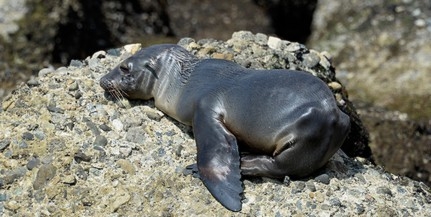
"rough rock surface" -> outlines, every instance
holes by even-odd
[[[283,181],[264,178],[245,179],[245,198],[242,212],[232,213],[217,203],[199,180],[183,173],[185,166],[194,163],[196,151],[194,141],[190,134],[190,128],[176,122],[157,110],[151,102],[121,100],[118,104],[108,100],[97,83],[100,77],[129,55],[139,49],[139,45],[129,45],[121,49],[98,52],[82,61],[74,59],[68,67],[40,70],[38,77],[22,85],[2,102],[0,114],[0,214],[11,216],[53,215],[58,216],[192,216],[200,215],[237,216],[310,216],[350,216],[354,215],[375,216],[426,216],[431,214],[431,195],[429,187],[422,183],[388,173],[360,158],[349,158],[340,150],[327,165],[311,177],[301,180],[291,180],[287,178]],[[334,76],[330,63],[321,53],[307,49],[302,45],[284,41],[261,34],[254,35],[248,32],[238,32],[228,41],[203,40],[196,42],[192,39],[183,39],[178,43],[201,57],[207,57],[231,59],[245,66],[259,68],[301,68],[314,72],[319,71]],[[326,82],[335,90],[339,90],[341,85],[332,78]],[[348,102],[342,92],[336,91],[340,105]]]
[[[29,79],[31,75],[36,75],[40,68],[58,64],[65,65],[72,59],[82,59],[98,50],[104,50],[130,43],[141,43],[145,45],[160,43],[173,42],[182,37],[228,39],[234,31],[246,30],[268,34],[274,33],[283,38],[298,42],[304,42],[310,32],[310,25],[313,12],[316,4],[316,0],[291,0],[287,1],[271,0],[241,0],[237,1],[223,0],[214,1],[208,0],[135,0],[131,1],[113,0],[95,0],[89,1],[75,0],[55,1],[33,0],[0,0],[0,100],[18,84]]]
[[[358,111],[363,122],[370,134],[370,146],[373,151],[373,156],[377,164],[383,166],[386,170],[399,175],[403,175],[419,181],[422,181],[429,186],[431,186],[431,121],[427,122],[419,122],[410,120],[407,114],[397,111],[391,111],[383,108],[363,105],[356,103]]]
[[[36,75],[39,69],[56,63],[67,64],[71,58],[83,58],[96,51],[135,41],[149,42],[172,41],[168,36],[172,35],[161,0],[143,0],[131,1],[109,0],[80,1],[78,0],[56,1],[32,0],[20,0],[14,1],[0,0],[0,100],[18,84],[27,81],[31,75]]]
[[[274,32],[269,17],[261,7],[253,3],[253,0],[239,0],[235,1],[225,0],[214,1],[208,0],[167,0],[167,10],[170,20],[170,25],[177,37],[191,37],[196,39],[209,38],[213,38],[221,40],[229,39],[233,32],[245,29],[254,32],[260,32],[269,34]]]
[[[372,139],[370,145],[375,156],[376,163],[383,166],[391,172],[424,181],[431,185],[431,120],[431,15],[431,2],[406,0],[399,1],[379,0],[351,1],[341,1],[319,0],[313,23],[314,29],[309,46],[321,50],[325,50],[333,54],[333,63],[337,70],[338,78],[348,87],[350,99],[355,102],[362,101],[368,108],[363,108],[361,114]]]
[[[413,118],[431,118],[431,78],[430,74],[431,68],[431,21],[431,1],[424,1],[402,0],[397,1],[387,0],[370,0],[349,2],[345,1],[319,0],[313,23],[313,32],[309,44],[313,48],[330,52],[334,56],[333,60],[341,79],[349,88],[349,92],[352,100],[359,100],[406,113]]]

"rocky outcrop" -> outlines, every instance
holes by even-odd
[[[313,12],[316,4],[316,0],[301,1],[297,0],[282,1],[270,0],[241,0],[237,1],[223,0],[216,1],[202,0],[135,0],[131,1],[111,0],[96,0],[92,1],[70,0],[59,2],[48,2],[40,0],[20,0],[12,1],[0,0],[0,100],[20,82],[26,81],[42,67],[59,64],[66,65],[73,59],[82,59],[98,50],[103,50],[132,43],[141,43],[145,45],[166,42],[174,42],[181,37],[228,39],[234,31],[246,30],[268,34],[275,33],[280,37],[303,43],[310,33],[310,25]]]
[[[333,56],[333,63],[337,68],[342,80],[349,88],[352,99],[370,102],[376,105],[403,112],[414,118],[431,118],[431,103],[429,99],[431,95],[431,78],[429,74],[431,67],[431,45],[430,41],[431,35],[431,3],[427,1],[401,1],[397,3],[385,0],[372,1],[374,0],[350,2],[338,2],[327,0],[320,0],[314,18],[312,37],[308,45],[316,49],[329,51]]]
[[[276,180],[264,178],[246,179],[243,210],[239,213],[231,213],[217,203],[200,181],[183,173],[184,167],[195,162],[196,151],[194,141],[190,135],[191,129],[167,117],[153,106],[152,102],[122,100],[118,104],[107,100],[98,84],[98,79],[127,56],[139,49],[139,45],[128,45],[123,48],[97,52],[84,60],[76,60],[66,67],[61,67],[55,70],[48,68],[40,70],[37,77],[22,85],[2,102],[0,114],[0,214],[7,216],[48,215],[63,216],[105,216],[109,215],[134,216],[162,216],[170,215],[187,216],[212,214],[237,216],[250,215],[256,216],[337,215],[425,216],[431,213],[431,195],[429,187],[422,183],[388,173],[362,158],[349,158],[340,150],[325,167],[312,176],[301,180]],[[307,48],[301,44],[284,41],[261,34],[254,35],[248,32],[237,32],[226,42],[209,39],[197,41],[189,38],[182,39],[179,43],[197,56],[229,59],[247,67],[304,69],[321,78],[332,88],[341,107],[348,108],[349,102],[325,54]],[[362,131],[354,131],[360,139]]]
[[[99,50],[111,48],[123,44],[135,42],[142,42],[146,44],[156,43],[162,41],[172,41],[173,33],[169,26],[169,19],[165,13],[166,7],[161,0],[148,0],[126,1],[110,0],[102,1],[98,0],[90,1],[71,0],[61,2],[37,0],[0,1],[0,100],[19,83],[27,81],[31,75],[36,75],[39,68],[59,64],[64,65],[69,63],[71,59],[82,59]]]
[[[241,30],[248,30],[253,32],[272,33],[273,31],[269,17],[264,10],[253,3],[253,0],[240,0],[236,1],[222,0],[216,2],[209,0],[169,0],[166,5],[170,20],[170,26],[178,37],[192,37],[197,39],[212,38],[223,40],[229,39],[233,32]]]
[[[349,2],[320,0],[314,17],[313,32],[309,45],[314,48],[330,52],[333,56],[333,63],[337,70],[339,79],[348,87],[350,99],[356,102],[364,102],[367,108],[362,109],[361,114],[370,133],[372,139],[370,144],[378,164],[384,166],[391,172],[427,182],[431,185],[431,137],[427,129],[431,129],[431,78],[430,74],[431,68],[431,1],[402,1],[372,0]]]

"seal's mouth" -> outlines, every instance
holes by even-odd
[[[117,83],[108,79],[106,79],[102,77],[100,81],[100,86],[110,95],[116,100],[119,101],[124,98],[128,96],[128,95],[125,91],[120,88],[119,87]]]

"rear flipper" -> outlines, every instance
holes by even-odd
[[[325,139],[322,139],[322,143],[316,145],[304,138],[303,140],[299,140],[287,148],[283,150],[278,154],[274,154],[274,156],[262,155],[246,155],[241,158],[241,165],[242,175],[251,176],[262,176],[276,178],[282,178],[286,176],[297,177],[303,177],[309,175],[316,170],[323,166],[329,159],[332,154],[332,149],[328,154],[328,150]]]

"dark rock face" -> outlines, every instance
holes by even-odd
[[[271,24],[277,36],[287,40],[301,43],[305,43],[308,39],[311,33],[311,26],[313,18],[313,15],[317,5],[317,0],[254,0],[255,3],[265,9],[266,13],[271,19]]]
[[[10,7],[9,13],[0,14],[0,18],[21,15],[20,19],[10,21],[0,33],[0,81],[1,87],[7,90],[12,88],[17,84],[28,79],[31,75],[35,75],[40,68],[56,64],[67,65],[71,59],[83,59],[99,50],[107,49],[129,43],[142,41],[148,44],[172,41],[173,33],[169,26],[169,19],[165,11],[166,3],[162,0],[139,0],[127,1],[111,0],[103,1],[99,0],[93,1],[75,0],[63,2],[32,0],[3,3],[2,7]],[[0,96],[5,95],[4,91]]]
[[[295,0],[282,1],[266,0],[245,0],[235,1],[223,0],[217,1],[179,0],[131,0],[127,1],[113,0],[97,0],[93,1],[75,0],[62,2],[33,0],[0,1],[0,20],[5,23],[0,23],[0,99],[4,97],[15,85],[27,80],[41,68],[55,64],[67,65],[73,59],[83,59],[97,51],[138,42],[147,45],[165,42],[173,42],[182,37],[228,39],[234,31],[247,30],[257,33],[276,34],[285,39],[304,43],[310,32],[310,25],[313,12],[316,4],[316,0],[299,1]]]
[[[221,40],[225,40],[230,38],[233,32],[241,30],[246,30],[254,32],[269,33],[274,33],[269,16],[265,11],[251,0],[240,0],[236,1],[224,0],[215,1],[207,0],[168,0],[167,10],[170,20],[170,25],[177,37],[190,37],[199,39],[206,38],[212,38]]]
[[[429,135],[431,112],[431,77],[429,73],[431,69],[431,21],[431,1],[391,1],[385,0],[348,2],[324,0],[320,0],[313,21],[313,33],[309,42],[310,47],[328,51],[334,56],[333,61],[338,73],[338,78],[348,87],[350,99],[358,104],[363,101],[366,106],[359,110],[361,117],[371,136],[371,147],[377,163],[394,173],[404,175],[431,184],[430,168],[431,144]]]
[[[361,114],[361,118],[369,131],[371,137],[371,141],[370,145],[373,151],[374,157],[378,165],[383,165],[389,171],[393,171],[394,173],[410,177],[416,180],[419,180],[431,186],[431,122],[419,122],[408,119],[406,114],[375,107],[366,107],[360,106],[358,110]]]
[[[396,2],[385,0],[374,1],[370,0],[357,2],[339,2],[327,0],[321,0],[315,14],[313,25],[314,30],[310,40],[309,46],[330,52],[334,57],[333,62],[341,75],[342,80],[349,88],[351,99],[372,103],[379,106],[406,113],[414,119],[427,118],[431,117],[431,77],[428,73],[431,69],[431,45],[430,41],[431,35],[431,1],[404,1]]]

